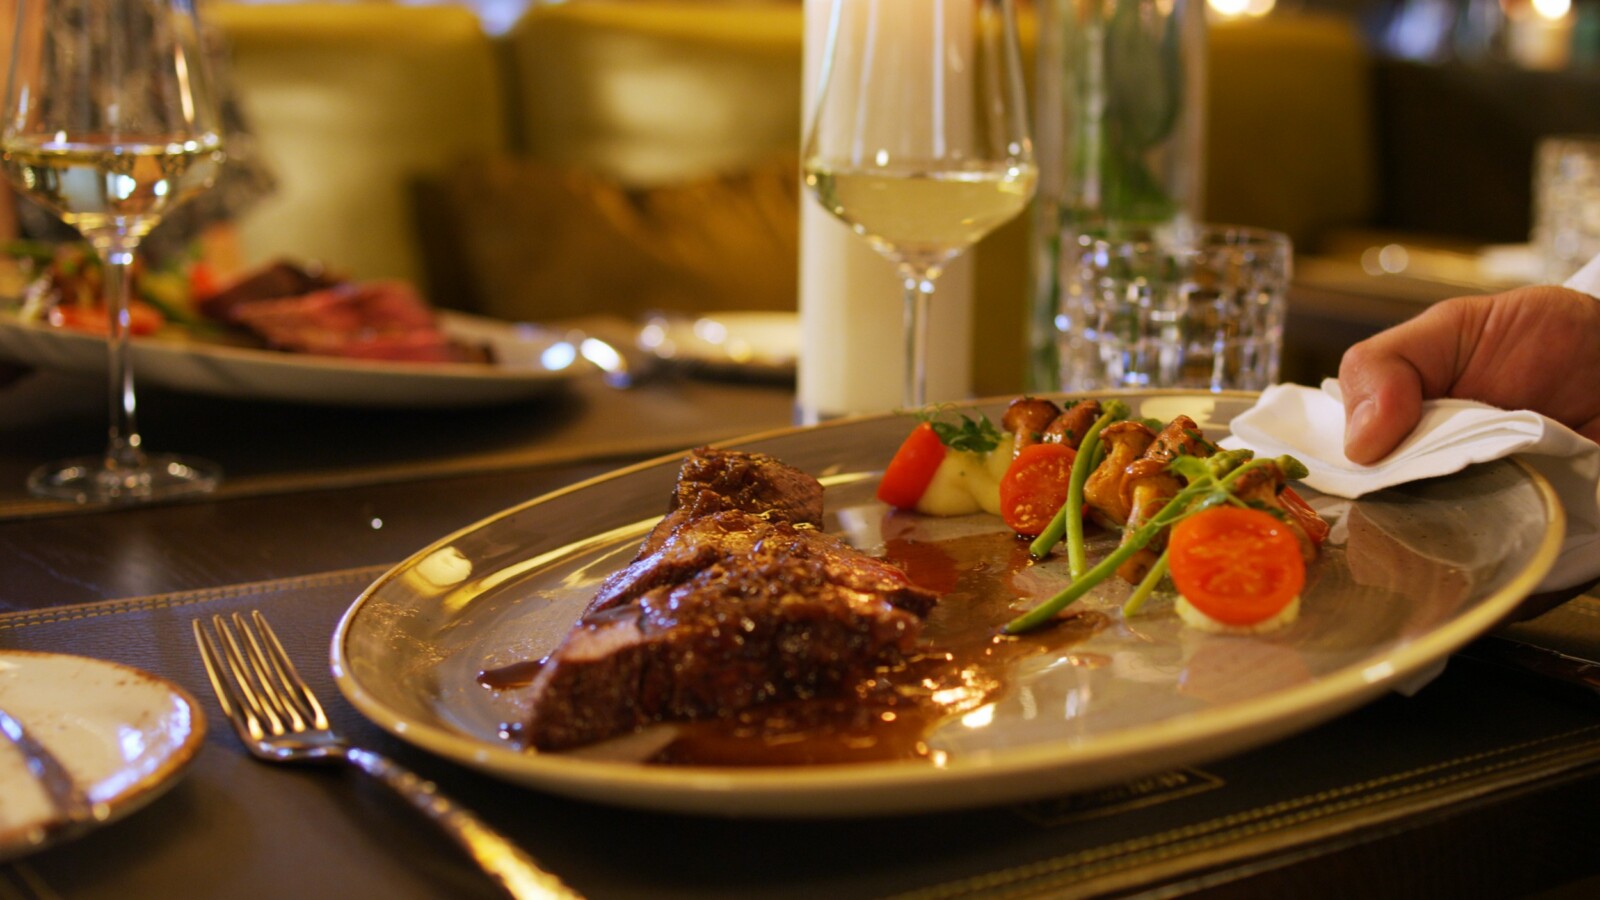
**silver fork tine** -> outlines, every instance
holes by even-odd
[[[275,673],[279,683],[287,692],[293,706],[310,720],[310,726],[316,728],[328,728],[329,724],[324,710],[307,683],[299,673],[270,625],[259,610],[252,610],[251,617],[264,646],[264,655]],[[251,635],[250,629],[242,629],[247,636]]]
[[[238,643],[241,656],[248,667],[249,674],[253,676],[253,685],[262,700],[281,720],[286,731],[300,731],[308,727],[307,717],[302,715],[290,691],[282,685],[281,673],[263,650],[261,642],[240,613],[234,612],[232,616],[232,627],[229,631],[230,639],[235,631],[243,637]]]
[[[208,678],[224,714],[241,738],[248,743],[265,737],[257,718],[244,704],[238,687],[224,666],[221,651],[211,634],[207,633],[201,620],[196,617],[191,624]]]
[[[212,626],[220,639],[222,651],[221,656],[236,688],[236,698],[241,706],[255,722],[252,730],[262,730],[265,734],[280,735],[285,732],[285,716],[281,716],[272,699],[265,696],[259,688],[260,682],[252,675],[251,666],[238,639],[222,615],[213,615]]]

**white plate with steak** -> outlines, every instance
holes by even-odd
[[[139,385],[232,398],[338,406],[386,408],[420,408],[494,405],[535,398],[563,387],[582,370],[572,365],[572,354],[549,354],[561,336],[530,326],[442,310],[437,312],[438,328],[456,341],[489,348],[489,362],[414,362],[336,357],[244,346],[185,335],[132,337],[129,344]],[[105,378],[108,364],[105,337],[0,315],[0,358],[18,364]]]
[[[1334,528],[1304,590],[1300,619],[1280,630],[1260,635],[1216,634],[1184,626],[1169,603],[1153,602],[1133,620],[1119,613],[1129,587],[1113,579],[1097,587],[1054,626],[1009,638],[998,627],[1067,583],[1064,561],[1029,562],[1027,547],[995,516],[934,518],[890,510],[873,496],[882,469],[911,427],[906,417],[881,416],[776,432],[719,445],[730,452],[663,457],[529,501],[438,541],[383,575],[348,609],[333,640],[332,663],[339,687],[358,710],[401,739],[503,780],[579,798],[680,812],[787,817],[892,814],[1003,803],[1090,789],[1240,751],[1312,726],[1426,675],[1439,661],[1510,614],[1553,561],[1563,535],[1559,506],[1546,483],[1521,465],[1504,460],[1351,503],[1300,490]],[[1216,441],[1254,394],[1118,393],[1138,414],[1164,420],[1183,412]],[[1117,539],[1101,533],[1089,545],[1091,556],[1106,553]],[[997,421],[1003,404],[975,405]]]

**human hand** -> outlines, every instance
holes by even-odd
[[[1420,420],[1422,400],[1448,397],[1480,401],[1504,409],[1531,409],[1566,425],[1592,440],[1600,441],[1600,299],[1561,287],[1535,286],[1484,296],[1461,297],[1437,303],[1420,315],[1348,348],[1338,371],[1346,412],[1345,455],[1357,463],[1374,463],[1392,451]]]

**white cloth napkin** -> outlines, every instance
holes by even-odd
[[[1344,409],[1337,381],[1329,378],[1319,390],[1301,385],[1278,385],[1265,390],[1255,407],[1232,420],[1232,436],[1222,442],[1224,447],[1253,449],[1259,456],[1291,455],[1305,463],[1310,473],[1304,483],[1324,493],[1353,498],[1402,483],[1454,473],[1470,465],[1517,454],[1548,479],[1563,502],[1567,518],[1567,533],[1560,558],[1537,590],[1554,590],[1579,584],[1600,575],[1600,446],[1557,422],[1530,411],[1506,411],[1471,401],[1448,399],[1425,401],[1419,426],[1388,457],[1371,466],[1355,464],[1344,455]]]
[[[1563,283],[1564,287],[1600,297],[1600,254],[1598,254]]]

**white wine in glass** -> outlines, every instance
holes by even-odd
[[[13,187],[59,215],[93,246],[103,267],[108,322],[110,428],[106,453],[48,464],[30,475],[29,488],[36,494],[83,503],[141,501],[212,490],[221,476],[215,464],[191,458],[145,452],[136,424],[136,403],[128,336],[131,269],[140,242],[174,206],[212,186],[224,159],[218,105],[210,92],[193,0],[19,0],[0,139],[0,163]]]
[[[903,401],[908,408],[926,404],[927,308],[942,269],[988,233],[1020,213],[1032,198],[1037,178],[1027,124],[1012,0],[833,0],[819,100],[807,133],[803,158],[804,181],[821,205],[895,264],[904,282],[906,368]]]

